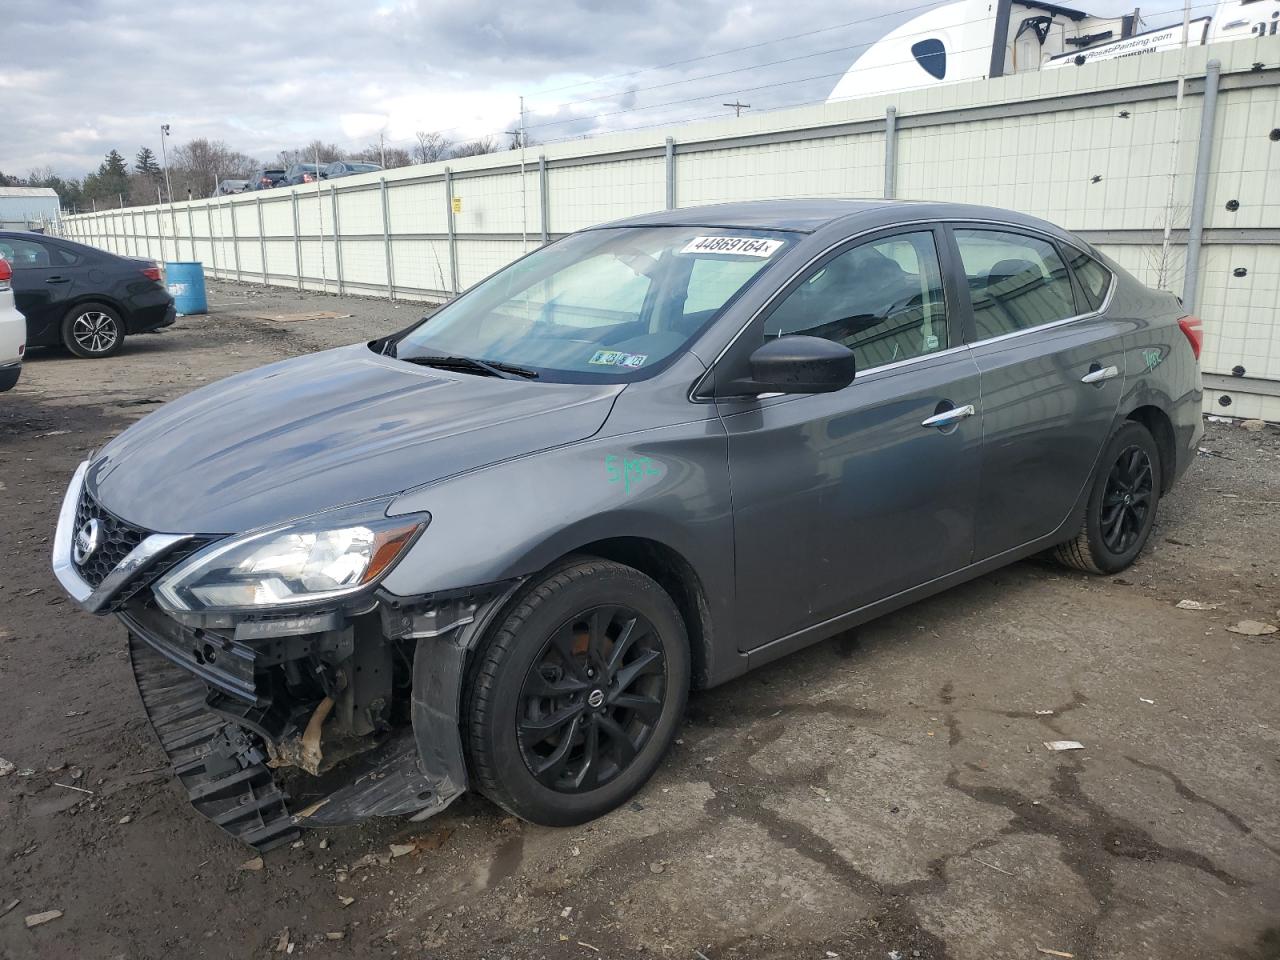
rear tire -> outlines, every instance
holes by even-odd
[[[1155,521],[1163,478],[1158,449],[1149,431],[1139,423],[1128,421],[1115,431],[1099,459],[1079,533],[1071,540],[1054,548],[1054,559],[1070,568],[1101,575],[1114,574],[1130,566],[1145,546]]]
[[[61,334],[63,343],[72,354],[81,358],[103,358],[111,356],[118,352],[124,341],[125,331],[123,322],[118,312],[103,303],[90,302],[77,305],[64,318]]]
[[[492,801],[520,818],[545,826],[569,826],[587,822],[623,804],[649,780],[673,740],[686,705],[690,678],[690,656],[685,625],[671,597],[652,579],[632,568],[606,560],[576,558],[552,570],[523,592],[505,618],[493,628],[478,651],[464,703],[464,734],[475,784]]]

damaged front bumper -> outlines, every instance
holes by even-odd
[[[279,614],[268,611],[205,622],[183,622],[167,613],[155,600],[151,587],[168,568],[208,541],[139,531],[98,507],[82,490],[83,467],[69,488],[55,539],[54,568],[60,582],[82,607],[100,615],[115,613],[128,630],[131,661],[143,705],[159,740],[198,813],[261,851],[295,839],[302,827],[351,824],[373,816],[411,815],[422,819],[448,807],[469,786],[458,725],[467,653],[518,583],[510,582],[442,595],[400,597],[380,589],[325,608]],[[72,538],[87,512],[95,515],[120,554],[95,567],[72,553]]]

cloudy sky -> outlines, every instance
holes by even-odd
[[[416,130],[440,130],[455,141],[501,132],[517,123],[519,95],[525,95],[530,137],[541,142],[730,113],[722,103],[738,99],[758,109],[822,100],[864,46],[925,7],[920,1],[864,0],[840,4],[824,0],[718,0],[543,0],[539,4],[492,0],[211,0],[159,3],[124,0],[48,0],[11,6],[0,32],[0,93],[5,117],[0,144],[0,171],[20,175],[46,166],[65,176],[83,176],[114,146],[130,160],[144,143],[159,153],[159,124],[171,123],[174,145],[195,137],[210,137],[261,160],[317,137],[356,150],[385,131],[389,142],[409,147]]]

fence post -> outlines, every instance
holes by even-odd
[[[444,171],[445,181],[445,193],[447,220],[447,228],[448,248],[450,267],[450,291],[455,297],[458,293],[458,266],[456,246],[456,237],[452,189],[453,179],[451,169],[446,167]]]
[[[213,228],[212,213],[213,203],[208,203],[205,208],[210,247],[210,251],[213,273],[216,278],[218,274],[218,260]],[[194,258],[194,235],[192,238],[193,260]]]
[[[333,234],[335,253],[336,283],[339,296],[344,295],[343,266],[340,234],[338,202],[336,196],[336,187],[331,183],[330,187],[333,227]]]
[[[396,298],[394,280],[394,268],[392,251],[390,239],[388,194],[386,178],[380,177],[380,197],[382,217],[382,224],[388,296],[393,302]]]
[[[231,214],[231,231],[233,243],[233,252],[235,275],[237,283],[241,282],[241,269],[236,218],[235,202],[228,199],[227,206]]]
[[[297,286],[299,290],[303,290],[301,253],[300,244],[300,225],[297,196],[297,192],[291,192],[293,227],[293,232]]]
[[[1207,193],[1212,155],[1212,146],[1221,64],[1217,59],[1210,59],[1206,66],[1200,133],[1193,184],[1192,204],[1190,213],[1184,277],[1183,306],[1189,312],[1197,312],[1198,305],[1199,272]]]
[[[675,144],[673,138],[667,137],[665,143],[665,184],[666,210],[676,209],[676,183]]]
[[[886,108],[885,127],[884,191],[883,199],[894,199],[896,188],[896,170],[897,136],[896,120],[897,112],[895,107],[891,106]]]
[[[258,234],[260,243],[261,271],[263,285],[268,285],[267,256],[266,242],[262,209],[262,199],[260,195],[255,197],[257,218]]]
[[[545,155],[541,155],[538,160],[540,203],[541,231],[541,238],[544,245],[549,241],[549,185],[547,161]]]

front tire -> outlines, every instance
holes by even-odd
[[[62,327],[62,342],[72,354],[81,358],[103,358],[111,356],[118,352],[123,343],[125,335],[124,325],[118,312],[103,303],[84,303],[76,306],[65,316]]]
[[[686,627],[671,597],[652,579],[632,568],[610,561],[581,557],[554,569],[527,589],[479,649],[465,703],[464,732],[476,787],[494,802],[520,818],[545,826],[575,826],[600,816],[626,802],[651,777],[674,737],[688,698],[690,658]]]
[[[1145,546],[1155,521],[1163,479],[1158,449],[1149,431],[1139,423],[1128,421],[1112,435],[1098,463],[1080,531],[1074,539],[1055,548],[1054,557],[1065,566],[1096,574],[1114,574],[1130,566]]]

